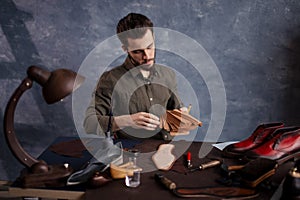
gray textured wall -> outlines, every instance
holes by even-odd
[[[4,109],[11,94],[25,76],[27,67],[32,64],[42,66],[51,70],[62,67],[77,70],[88,54],[100,43],[115,34],[115,26],[119,19],[130,12],[140,12],[150,17],[154,22],[156,26],[181,32],[201,44],[209,54],[218,67],[223,80],[226,92],[227,107],[226,118],[220,141],[241,139],[247,137],[259,123],[271,121],[282,121],[289,125],[299,125],[300,121],[300,68],[300,1],[296,0],[225,0],[160,0],[146,1],[88,0],[84,1],[78,0],[0,0],[0,7],[0,83],[1,96],[0,101],[0,121],[3,121]],[[71,99],[67,98],[65,102],[49,106],[43,102],[39,87],[34,85],[33,89],[24,94],[18,106],[15,119],[16,131],[23,147],[33,155],[37,155],[58,136],[76,135],[77,133],[73,120]],[[158,55],[158,62],[168,64],[188,78],[199,100],[199,108],[204,126],[198,130],[197,139],[202,140],[210,122],[211,112],[211,102],[206,85],[199,73],[190,66],[189,62],[183,59],[174,59],[167,53]],[[3,134],[0,134],[0,179],[14,179],[22,167],[13,157],[5,143]],[[0,133],[4,133],[1,123]],[[185,44],[178,43],[178,48]]]

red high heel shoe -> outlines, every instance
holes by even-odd
[[[273,160],[276,160],[278,164],[281,164],[291,159],[295,158],[300,157],[300,127],[289,127],[285,128],[278,129],[274,132],[274,136],[271,140],[267,141],[261,145],[256,148],[246,152],[245,154],[245,158],[248,159],[265,158]]]
[[[273,133],[276,129],[281,128],[285,125],[284,124],[280,122],[276,122],[272,123],[267,123],[259,125],[251,135],[251,136],[246,139],[236,143],[229,145],[223,149],[223,156],[228,157],[235,158],[239,158],[243,156],[245,152],[254,148],[255,148],[264,142],[267,138],[269,136]]]

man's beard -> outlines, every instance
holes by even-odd
[[[151,59],[144,60],[144,62],[140,64],[140,63],[135,60],[129,53],[128,55],[132,64],[136,67],[138,66],[142,68],[143,70],[150,71],[155,62],[155,55],[154,58],[149,58]],[[152,61],[153,59],[153,64],[150,65],[146,64],[147,62]]]

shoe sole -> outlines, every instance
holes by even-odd
[[[295,160],[299,158],[300,158],[300,150],[297,150],[297,151],[290,154],[277,159],[272,159],[268,157],[261,156],[253,157],[254,158],[250,157],[242,157],[242,160],[246,161],[250,161],[258,158],[265,158],[269,159],[274,160],[279,164],[277,165],[280,165],[288,161],[293,159]]]

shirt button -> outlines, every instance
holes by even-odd
[[[153,101],[153,98],[151,96],[150,101]]]
[[[149,81],[146,83],[149,85],[152,83]]]

